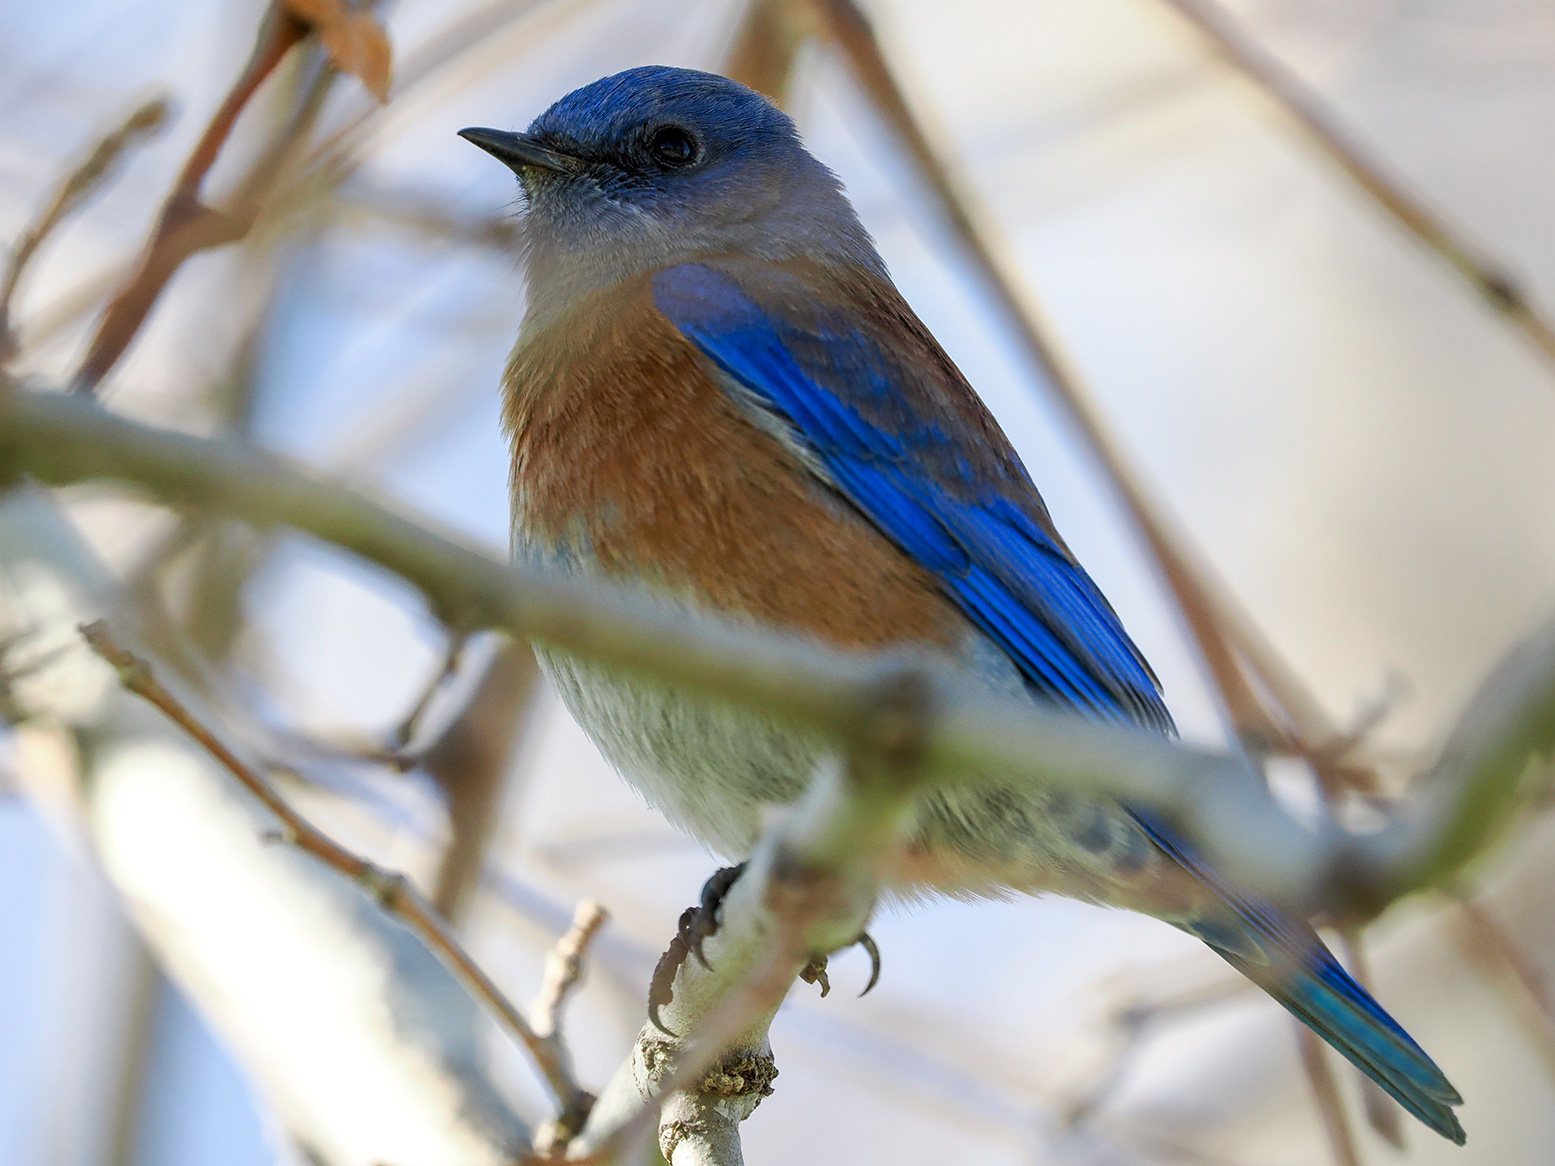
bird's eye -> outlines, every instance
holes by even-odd
[[[697,154],[697,147],[694,138],[685,130],[676,126],[667,126],[657,130],[652,136],[649,144],[652,155],[663,164],[671,166],[683,166],[695,161]]]

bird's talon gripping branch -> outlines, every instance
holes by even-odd
[[[704,940],[716,934],[719,926],[719,913],[724,898],[745,869],[745,863],[719,869],[703,884],[698,905],[685,910],[678,921],[677,933],[657,962],[651,979],[648,997],[648,1015],[654,1026],[667,1035],[676,1036],[660,1020],[659,1009],[673,1000],[673,985],[676,974],[689,956],[694,955],[703,968],[712,969],[703,951]]]
[[[799,978],[809,984],[819,984],[821,988],[820,994],[823,999],[829,994],[830,986],[827,970],[828,961],[826,956],[818,955],[813,957],[799,974]]]

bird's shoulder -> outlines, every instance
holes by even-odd
[[[1069,555],[1028,472],[994,417],[946,351],[888,278],[866,268],[799,259],[776,263],[737,257],[716,257],[663,269],[651,279],[656,307],[692,339],[774,356],[777,348],[794,373],[859,420],[838,436],[873,448],[860,450],[876,458],[896,460],[966,502],[997,499],[1015,507],[1041,531],[1061,554]],[[771,382],[784,374],[770,358],[748,375]],[[812,444],[827,442],[827,426],[818,423],[807,435]]]

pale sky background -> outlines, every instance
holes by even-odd
[[[1555,372],[1296,135],[1157,0],[876,0],[869,7],[916,100],[1007,234],[1123,445],[1169,513],[1341,724],[1400,677],[1408,693],[1380,734],[1393,756],[1428,752],[1494,659],[1555,606]],[[1053,899],[977,905],[940,903],[876,918],[885,977],[862,1001],[863,958],[842,955],[826,1001],[802,985],[772,1031],[782,1077],[744,1131],[748,1161],[1316,1163],[1327,1154],[1284,1014],[1252,993],[1163,1026],[1094,1127],[1066,1132],[1060,1116],[1106,1062],[1106,1008],[1142,990],[1214,982],[1222,965],[1198,944],[1149,919]],[[289,243],[260,356],[254,439],[312,463],[340,467],[494,548],[506,544],[506,449],[497,427],[496,382],[523,307],[517,257],[424,238],[357,214]],[[133,1014],[153,1017],[128,1166],[292,1163],[274,1100],[227,1049],[243,1041],[137,964],[122,915],[88,852],[62,838],[27,801],[0,802],[0,1162],[24,1166],[105,1164],[117,1080],[102,1061]],[[1555,8],[1535,0],[1241,0],[1232,6],[1261,39],[1322,91],[1388,167],[1525,280],[1536,301],[1555,311]],[[247,53],[261,6],[249,0],[78,0],[0,8],[0,237],[15,238],[67,162],[152,87],[172,93],[180,116],[41,256],[19,300],[22,327],[111,258],[132,255],[170,176]],[[1023,454],[1059,525],[1154,664],[1186,738],[1220,741],[1216,707],[1161,588],[1107,488],[970,281],[892,144],[835,61],[814,53],[802,62],[793,109],[812,149],[842,176],[904,293],[983,395]],[[522,754],[494,862],[499,877],[553,905],[592,895],[612,908],[614,943],[574,1007],[574,1040],[583,1078],[601,1084],[632,1039],[649,964],[715,862],[640,805],[553,702]],[[469,85],[429,86],[390,112],[346,192],[405,195],[475,218],[514,207],[512,176],[453,135],[465,124],[519,127],[572,87],[650,61],[717,69],[739,9],[725,1],[565,0],[536,6]],[[320,547],[285,539],[246,588],[239,691],[268,723],[324,732],[381,733],[396,721],[438,659],[437,627],[405,588]],[[1464,1092],[1465,1151],[1410,1128],[1407,1158],[1362,1132],[1367,1162],[1536,1163],[1555,1153],[1555,1095],[1517,1024],[1462,961],[1431,901],[1389,914],[1375,930],[1379,996]],[[212,305],[231,292],[236,260],[227,253],[192,261],[111,383],[110,408],[199,429],[199,399],[230,345]],[[358,771],[319,806],[390,861],[423,872],[441,828],[434,795],[416,780]],[[1555,958],[1548,847],[1526,836],[1483,872],[1507,918],[1546,970]],[[531,996],[546,938],[489,893],[470,922],[474,948],[520,1001]],[[73,510],[105,557],[123,566],[164,519],[90,493]],[[371,465],[352,460],[372,419],[433,386],[428,420]],[[402,0],[387,21],[402,56],[451,17],[455,3]],[[31,355],[30,372],[59,377],[80,354],[86,319]],[[325,122],[361,108],[359,86],[336,87]],[[492,1052],[520,1099],[532,1088],[495,1043]]]

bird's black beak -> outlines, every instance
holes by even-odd
[[[540,144],[530,135],[487,128],[474,127],[458,130],[459,136],[489,153],[519,174],[524,168],[536,167],[560,173],[575,173],[579,167],[579,160],[571,155],[561,153]]]

